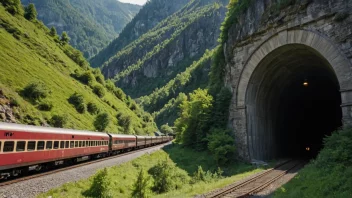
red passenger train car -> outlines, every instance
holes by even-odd
[[[0,123],[0,180],[5,179],[12,176],[16,176],[25,172],[36,170],[38,171],[44,168],[51,168],[59,165],[70,164],[90,159],[103,157],[139,148],[149,147],[150,146],[167,142],[173,139],[168,136],[160,136],[156,137],[150,136],[142,136],[115,134],[65,129],[33,126],[5,123]]]
[[[109,151],[109,136],[105,133],[53,128],[31,126],[5,123],[0,123],[0,179],[12,176],[16,176],[22,172],[30,170],[34,169],[39,170],[44,167],[64,164],[66,159],[73,160],[73,162],[86,160],[92,157],[104,157]]]

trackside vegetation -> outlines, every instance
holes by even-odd
[[[182,147],[181,145],[174,144],[168,146],[163,150],[157,151],[151,154],[144,155],[132,161],[113,167],[101,170],[87,180],[80,181],[66,184],[59,188],[50,190],[49,192],[39,195],[39,198],[52,196],[56,198],[73,197],[77,198],[82,197],[139,197],[192,197],[195,195],[200,194],[222,187],[256,173],[262,170],[261,168],[257,169],[250,165],[241,163],[235,163],[230,166],[217,166],[214,158],[210,156],[208,152],[195,152],[190,149]]]
[[[324,147],[315,160],[313,160],[301,170],[295,178],[275,192],[274,197],[279,198],[283,197],[287,198],[306,197],[352,197],[352,128],[333,133],[331,136],[324,139]]]
[[[156,126],[151,115],[147,113],[120,89],[112,83],[106,82],[100,71],[91,68],[81,53],[68,44],[70,39],[67,34],[57,35],[55,28],[49,29],[36,19],[36,11],[33,3],[24,8],[18,0],[0,0],[0,88],[2,95],[9,99],[16,122],[25,124],[38,125],[48,125],[67,128],[91,130],[103,130],[114,133],[145,134],[151,134],[157,130]],[[120,124],[117,115],[128,118],[127,126]],[[103,125],[94,124],[96,120],[104,120]]]

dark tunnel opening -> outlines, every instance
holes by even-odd
[[[246,99],[247,103],[248,135],[250,153],[252,158],[264,160],[278,158],[314,158],[323,146],[323,138],[330,134],[342,125],[341,96],[339,90],[339,84],[335,74],[332,68],[327,61],[312,49],[302,45],[288,45],[278,49],[267,56],[258,66],[251,77]]]

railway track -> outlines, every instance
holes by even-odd
[[[300,160],[288,160],[273,168],[269,169],[258,175],[252,178],[242,181],[244,182],[233,184],[221,189],[216,191],[214,191],[204,195],[203,197],[210,198],[218,198],[222,197],[226,198],[243,197],[249,197],[262,190],[279,179],[285,175],[291,170],[305,163],[304,161]]]
[[[138,152],[146,150],[160,146],[166,145],[170,143],[171,142],[167,142],[167,143],[157,145],[150,147],[145,148],[136,150],[129,152],[123,153],[116,155],[99,159],[82,162],[78,164],[60,168],[41,173],[35,173],[31,175],[16,178],[2,182],[0,182],[0,187],[6,186],[20,182],[49,175],[61,172],[80,167],[92,164],[111,159],[117,158],[128,155]]]

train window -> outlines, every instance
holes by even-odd
[[[70,141],[70,148],[74,148],[74,141]]]
[[[45,142],[43,141],[38,141],[37,148],[37,150],[44,150],[44,148]]]
[[[14,148],[14,141],[6,141],[4,144],[3,152],[13,152]]]
[[[86,141],[86,147],[90,146],[89,145],[89,141]]]
[[[75,148],[77,148],[79,143],[78,141],[75,141]]]
[[[65,148],[69,148],[69,141],[66,141],[65,144]]]
[[[82,144],[83,147],[85,147],[85,143],[87,142],[83,141]]]
[[[60,141],[60,149],[64,149],[65,147],[65,141]]]
[[[29,141],[27,147],[27,151],[34,151],[35,150],[36,142],[34,141]]]
[[[16,151],[18,152],[25,151],[26,143],[25,141],[19,141],[17,142]]]
[[[79,141],[79,147],[82,147],[82,141]]]
[[[54,144],[54,149],[58,149],[59,147],[59,141],[55,141]]]
[[[46,144],[46,149],[50,150],[51,148],[52,150],[52,146],[53,142],[51,141],[47,141]]]

